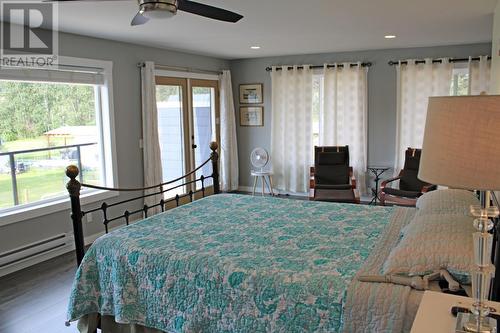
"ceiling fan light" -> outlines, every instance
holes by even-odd
[[[145,2],[140,5],[140,13],[145,17],[152,19],[164,19],[169,18],[175,15],[177,11],[177,8],[174,4],[162,2]]]
[[[142,12],[142,15],[150,19],[164,19],[172,17],[176,14],[169,11],[152,10],[154,11],[146,11]]]

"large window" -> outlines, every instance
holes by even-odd
[[[313,82],[312,87],[313,91],[312,100],[313,105],[312,106],[312,133],[313,143],[312,141],[313,146],[319,146],[320,126],[320,117],[322,112],[323,102],[323,75],[313,75]],[[314,163],[314,156],[312,156],[311,162]]]
[[[12,68],[0,70],[0,212],[15,210],[19,206],[28,207],[61,199],[67,197],[65,186],[68,180],[64,173],[65,167],[70,164],[78,165],[80,172],[80,181],[88,184],[113,185],[112,156],[109,85],[111,81],[109,68],[89,67],[73,58],[67,58],[66,62],[57,69],[28,69]]]
[[[453,69],[452,75],[452,79],[450,89],[450,96],[461,96],[469,94],[469,70],[467,66],[462,63],[456,63]]]

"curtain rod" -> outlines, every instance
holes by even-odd
[[[343,64],[339,64],[335,65],[336,64],[330,65],[331,64],[327,65],[327,68],[333,68],[336,66],[342,68],[343,68],[344,65]],[[373,64],[370,62],[364,62],[360,64],[363,67],[369,67]],[[314,65],[309,67],[312,69],[323,68],[324,68],[324,65]],[[353,67],[358,66],[358,63],[351,63],[350,66]],[[272,67],[266,67],[266,71],[272,71]],[[293,66],[288,66],[287,69],[290,70],[294,68]],[[305,67],[303,66],[297,66],[297,69],[302,69]],[[276,70],[282,70],[282,68],[281,67],[277,67]]]
[[[223,73],[220,71],[216,71],[200,69],[196,68],[182,67],[171,66],[165,65],[155,64],[155,69],[162,70],[172,71],[185,72],[193,73],[206,74],[219,75]],[[145,66],[145,62],[141,62],[136,65],[140,68]]]
[[[474,61],[479,61],[481,57],[474,57],[470,58],[453,58],[449,59],[450,63],[463,62],[468,62],[469,60]],[[388,63],[390,66],[395,65],[401,64],[403,65],[408,63],[408,61],[404,60],[406,61],[389,61]],[[434,59],[433,58],[432,63],[442,63],[442,59]],[[417,64],[421,64],[427,62],[424,60],[416,60],[415,63]],[[490,60],[492,56],[488,56],[487,59]]]

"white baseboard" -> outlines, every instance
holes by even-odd
[[[239,186],[238,189],[238,191],[246,192],[250,192],[250,194],[253,190],[253,188],[249,186]]]
[[[0,269],[0,277],[10,274],[23,269],[39,263],[43,262],[58,256],[62,255],[71,251],[75,248],[74,244],[69,244],[62,247],[39,254],[16,262],[5,266]]]
[[[5,266],[0,269],[0,277],[7,275],[26,268],[43,262],[54,258],[75,250],[74,240],[72,236],[71,243],[59,248],[52,250],[36,255],[30,257]],[[83,239],[86,246],[91,244],[98,238],[106,233],[103,231],[98,233],[87,236]],[[119,225],[109,229],[111,230],[121,227],[123,225]]]
[[[307,197],[310,195],[307,193],[290,193],[282,191],[276,190],[278,189],[273,189],[274,192],[277,193],[282,196],[288,195],[292,196]],[[253,187],[249,186],[239,186],[237,191],[252,193],[253,189]],[[362,203],[370,202],[372,199],[372,197],[368,195],[362,195],[361,194],[360,199]],[[257,189],[256,190],[256,195],[260,195],[261,192]],[[267,191],[266,194],[268,193]]]
[[[287,192],[281,191],[275,188],[273,188],[274,193],[279,195],[283,195],[302,196],[306,197],[310,194],[306,193],[297,193]],[[239,186],[238,189],[238,191],[253,193],[253,187],[249,186]],[[257,187],[256,190],[256,195],[259,194],[261,194],[261,188]],[[268,194],[268,191],[267,188],[265,193]]]

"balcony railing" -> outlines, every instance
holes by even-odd
[[[50,156],[50,152],[56,150],[61,150],[76,149],[76,154],[70,159],[76,160],[78,166],[80,170],[83,170],[82,163],[81,148],[87,146],[98,145],[94,142],[92,143],[86,143],[67,145],[32,149],[11,151],[9,152],[0,152],[0,157],[4,156],[8,156],[10,169],[10,173],[12,186],[12,193],[14,205],[19,205],[19,201],[18,184],[16,175],[19,170],[19,165],[16,160],[16,155],[34,153],[48,151]],[[81,171],[79,177],[81,183],[83,180],[83,176]]]

